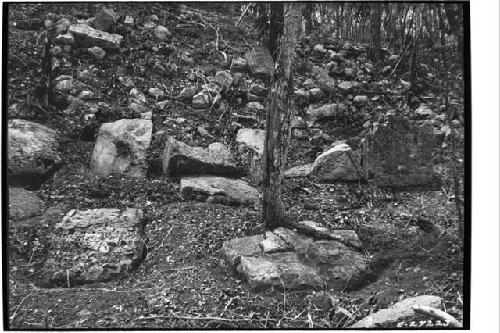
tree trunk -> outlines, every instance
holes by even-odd
[[[301,5],[296,3],[279,4],[285,7],[283,17],[284,25],[283,32],[279,39],[278,56],[278,65],[273,75],[272,83],[266,119],[266,128],[264,148],[263,193],[263,220],[267,228],[272,229],[282,225],[284,220],[281,198],[282,171],[285,167],[291,130],[290,122],[295,109],[293,97],[293,58],[297,41],[297,34],[301,19]]]
[[[377,63],[380,58],[381,40],[380,42],[381,26],[381,12],[380,3],[372,4],[371,13],[372,33],[373,49],[373,53],[374,59]]]
[[[276,63],[278,54],[279,41],[281,36],[283,32],[283,24],[284,20],[283,13],[283,4],[278,2],[272,2],[271,5],[270,23],[269,38],[269,43],[268,47],[271,55]]]
[[[304,7],[305,28],[305,32],[307,35],[312,33],[313,27],[313,23],[312,16],[314,3],[307,2]]]

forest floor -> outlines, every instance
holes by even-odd
[[[91,12],[93,4],[72,4],[70,11],[62,4],[24,4],[9,7],[9,104],[22,105],[20,114],[9,113],[10,118],[23,118],[42,123],[65,134],[67,140],[64,146],[65,165],[36,192],[43,200],[46,208],[55,207],[64,212],[74,209],[139,207],[146,211],[147,256],[137,269],[118,281],[70,288],[40,288],[38,279],[45,259],[45,252],[20,253],[13,247],[9,248],[8,299],[10,328],[30,329],[89,328],[335,328],[346,327],[367,315],[406,297],[427,294],[444,298],[444,310],[462,320],[464,267],[463,254],[456,237],[457,217],[452,188],[449,147],[435,150],[435,171],[441,182],[441,188],[398,191],[380,189],[369,183],[318,184],[308,179],[286,179],[284,185],[284,207],[291,219],[315,221],[328,227],[355,229],[365,247],[365,256],[371,259],[370,273],[364,280],[350,286],[343,291],[283,291],[271,289],[256,294],[223,259],[220,250],[225,240],[265,232],[261,217],[261,205],[238,207],[182,200],[179,195],[179,184],[161,176],[153,166],[147,179],[139,180],[115,176],[100,179],[92,175],[88,166],[95,138],[83,138],[80,115],[68,115],[54,107],[44,112],[26,102],[35,89],[42,57],[42,45],[39,40],[39,31],[19,29],[19,22],[34,18],[44,18],[48,12],[61,14],[75,22],[78,14]],[[178,26],[178,13],[160,4],[151,4],[140,11],[124,3],[113,8],[119,13],[133,15],[137,18],[156,13],[163,25],[175,33],[171,44],[180,52],[189,52],[194,61],[190,64],[180,64],[178,73],[168,76],[158,74],[151,68],[159,55],[151,50],[153,43],[145,30],[135,30],[125,38],[121,53],[97,62],[87,56],[75,56],[71,66],[64,69],[65,73],[77,73],[92,66],[97,68],[99,98],[111,106],[112,111],[102,119],[112,121],[127,117],[125,100],[129,90],[115,83],[119,74],[134,78],[135,87],[143,91],[160,82],[174,97],[182,89],[190,72],[213,72],[223,67],[224,57],[214,49],[216,34],[212,28],[192,30]],[[154,133],[163,132],[197,146],[204,146],[213,141],[232,143],[235,135],[230,118],[215,111],[203,112],[197,111],[173,99],[163,110],[153,109]],[[220,35],[231,45],[225,52],[236,54],[257,39],[250,23],[245,21],[235,30],[230,29],[235,17],[219,15]],[[363,121],[347,119],[334,125],[336,139],[349,140],[361,134]],[[310,142],[293,140],[290,155],[296,157],[293,164],[307,163],[319,150]],[[154,135],[151,151],[152,159],[160,154],[166,135]],[[436,226],[437,232],[425,233],[417,223],[424,219]],[[196,130],[201,124],[214,138],[200,135]],[[181,125],[174,121],[181,117],[186,119]]]

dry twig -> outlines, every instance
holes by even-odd
[[[452,316],[445,312],[438,309],[427,306],[421,305],[414,305],[413,310],[418,313],[429,315],[445,322],[451,327],[460,328],[462,327],[462,324],[456,319]]]

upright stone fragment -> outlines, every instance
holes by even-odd
[[[248,171],[252,182],[259,184],[262,180],[262,158],[264,151],[264,143],[265,131],[258,129],[243,128],[238,131],[236,139],[238,154],[239,152],[239,158],[244,166]]]
[[[167,139],[163,153],[163,171],[165,175],[172,176],[202,174],[206,174],[232,176],[240,173],[240,169],[236,165],[230,149],[220,142],[212,143],[206,149],[201,147],[192,147],[171,137]]]
[[[152,136],[152,121],[143,119],[123,119],[112,123],[105,123],[101,125],[98,136],[91,159],[91,169],[97,174],[103,176],[107,176],[112,173],[125,174],[134,177],[141,177],[146,175],[146,161],[147,151],[150,145]]]
[[[9,188],[8,193],[9,208],[8,209],[9,214],[9,218],[14,221],[24,220],[41,214],[42,201],[34,192],[28,191],[22,188]]]
[[[344,143],[342,143],[335,146],[317,157],[313,165],[312,172],[311,174],[318,179],[324,181],[351,181],[360,180],[363,176],[363,172],[357,158],[352,151],[351,147]]]
[[[375,184],[379,186],[396,188],[426,185],[431,185],[435,182],[432,155],[435,143],[434,130],[432,124],[404,120],[390,116],[388,123],[379,125],[363,140],[363,168],[367,178],[373,178]]]
[[[264,79],[269,79],[274,71],[274,63],[268,49],[262,46],[256,46],[251,50],[250,50],[245,53],[245,58],[252,74],[256,77]]]
[[[59,140],[57,132],[47,127],[40,124],[25,120],[17,119],[8,120],[8,179],[9,183],[25,186],[36,187],[54,172],[62,163],[62,159],[59,150]]]
[[[80,46],[90,48],[88,47],[98,46],[106,50],[119,50],[123,38],[124,37],[118,34],[111,34],[104,31],[97,30],[85,24],[74,24],[70,26],[69,31],[75,38],[75,42]]]
[[[45,284],[49,286],[71,286],[89,283],[104,282],[120,276],[133,269],[144,257],[146,248],[145,241],[142,236],[143,232],[143,212],[139,209],[128,209],[124,211],[117,209],[93,209],[82,211],[71,210],[60,222],[56,224],[52,245],[48,254],[48,259],[45,265]]]
[[[259,200],[259,192],[242,180],[211,176],[201,176],[199,177],[192,177],[182,178],[180,184],[180,190],[181,196],[185,199],[194,199],[200,201],[205,201],[213,203],[219,203],[227,205],[254,204]]]

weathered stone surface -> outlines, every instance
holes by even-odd
[[[66,95],[67,94],[75,96],[79,94],[83,89],[88,87],[82,82],[78,80],[74,79],[70,76],[65,75],[61,75],[55,78],[53,83],[55,92]]]
[[[335,80],[329,75],[327,70],[321,67],[317,66],[313,68],[313,72],[317,83],[319,87],[319,88],[328,93],[334,93],[335,89]]]
[[[69,27],[69,31],[75,38],[75,43],[83,47],[89,47],[98,46],[106,50],[119,50],[123,38],[124,37],[118,34],[110,34],[106,32],[94,29],[88,25],[84,24],[74,24]]]
[[[123,119],[112,123],[105,123],[101,125],[98,136],[91,159],[91,169],[97,174],[101,176],[107,176],[112,173],[125,174],[134,177],[140,177],[145,176],[146,170],[146,159],[147,151],[150,145],[152,136],[152,121],[140,119]]]
[[[59,150],[59,141],[57,132],[47,127],[40,124],[25,120],[17,119],[8,120],[8,179],[10,183],[18,184],[24,186],[34,186],[38,185],[54,172],[62,163],[62,159]]]
[[[196,174],[201,174],[224,175],[230,176],[238,174],[240,171],[236,165],[230,150],[226,146],[219,142],[213,143],[207,148],[197,147],[192,147],[171,137],[168,137],[163,154],[163,170],[166,175],[172,176]]]
[[[320,289],[324,284],[323,279],[318,275],[316,271],[301,263],[296,253],[290,252],[272,254],[259,257],[250,257],[242,256],[240,265],[236,269],[245,276],[250,286],[255,290],[259,290],[266,289],[272,286],[282,289],[284,286],[287,290],[314,289]]]
[[[394,117],[390,117],[388,123],[377,126],[363,141],[363,168],[366,178],[373,178],[375,185],[386,187],[407,187],[423,185],[431,185],[435,183],[432,154],[435,144],[434,130],[432,124],[419,124]]]
[[[56,224],[52,245],[48,254],[48,259],[45,265],[45,283],[52,286],[72,286],[82,284],[108,281],[120,276],[133,269],[144,257],[146,248],[144,239],[142,238],[143,222],[143,214],[141,209],[128,209],[124,211],[117,209],[90,209],[92,210],[78,211],[72,210],[63,218],[61,222]]]
[[[243,274],[253,289],[265,289],[272,286],[279,287],[284,285],[288,289],[316,289],[328,286],[339,290],[345,287],[351,279],[355,278],[365,271],[367,262],[363,255],[355,249],[335,240],[321,240],[315,241],[312,237],[308,237],[286,228],[281,227],[266,233],[265,238],[256,236],[249,238],[241,238],[226,242],[224,251],[231,254],[226,255],[227,260],[236,267],[239,272]],[[256,248],[256,244],[259,240],[260,251]],[[231,252],[227,249],[238,249]]]
[[[434,116],[435,115],[433,111],[425,104],[422,104],[416,109],[415,114],[415,119],[417,120],[421,120],[432,119]]]
[[[266,87],[262,84],[252,84],[250,91],[251,93],[261,97],[265,97],[267,95],[268,91]]]
[[[265,239],[262,240],[259,245],[262,250],[263,253],[272,254],[270,253],[283,252],[288,252],[293,250],[293,247],[289,244],[288,244],[279,236],[273,233],[268,231],[265,235]]]
[[[42,201],[34,192],[28,191],[22,188],[9,188],[8,194],[9,208],[9,218],[14,221],[22,220],[36,216],[41,214],[42,205]]]
[[[181,196],[185,199],[194,199],[200,201],[205,201],[213,203],[219,203],[227,205],[250,204],[255,204],[259,198],[259,192],[242,180],[236,179],[231,179],[213,176],[201,176],[199,177],[190,177],[182,178],[180,184],[180,190]]]
[[[195,86],[187,86],[182,89],[178,96],[178,98],[186,102],[189,101],[191,101],[193,98],[197,93],[197,87]]]
[[[354,97],[353,102],[358,105],[365,105],[369,103],[369,100],[367,96],[365,95],[359,95]]]
[[[311,236],[317,239],[329,239],[338,241],[347,245],[360,249],[364,248],[358,236],[354,230],[332,230],[322,226],[313,221],[302,221],[298,223],[297,228],[300,232]]]
[[[363,172],[357,158],[352,151],[352,149],[347,144],[343,143],[335,146],[317,157],[313,165],[312,175],[319,180],[328,181],[349,181],[360,180],[363,176]]]
[[[106,55],[106,53],[101,47],[95,46],[88,49],[89,54],[91,54],[95,59],[99,60],[99,61],[104,59]]]
[[[255,152],[260,156],[262,156],[264,152],[264,144],[265,132],[264,130],[256,129],[243,128],[238,130],[236,140],[237,143],[244,146],[249,148]]]
[[[252,112],[259,113],[263,113],[265,110],[264,106],[259,102],[248,102],[246,106],[247,109]]]
[[[310,164],[301,165],[293,167],[292,167],[284,172],[284,177],[289,178],[305,177],[309,176],[312,172],[313,168],[313,163],[308,163]]]
[[[54,43],[64,45],[73,45],[75,42],[73,35],[71,33],[67,33],[65,34],[61,34],[57,36],[53,39]]]
[[[304,81],[303,85],[305,89],[310,90],[316,87],[316,86],[313,80],[309,78]]]
[[[307,114],[312,121],[323,121],[333,119],[338,116],[345,114],[348,110],[347,106],[343,103],[334,103],[330,104],[326,104],[317,108],[310,106],[306,111]]]
[[[352,328],[373,328],[386,323],[393,323],[411,316],[415,313],[412,308],[415,305],[428,306],[436,308],[440,307],[442,301],[441,297],[429,295],[420,295],[422,296],[411,297],[403,300],[395,304],[387,309],[383,309],[362,319],[349,327]]]
[[[274,63],[268,49],[262,46],[256,46],[251,50],[247,51],[245,54],[245,59],[247,60],[248,66],[252,74],[256,77],[266,79],[270,78],[274,70]]]
[[[232,239],[225,242],[224,243],[221,250],[222,253],[226,259],[230,264],[235,266],[240,263],[241,256],[245,256],[248,257],[257,255],[261,253],[260,243],[265,239],[262,235],[256,235],[254,236],[250,236]]]

